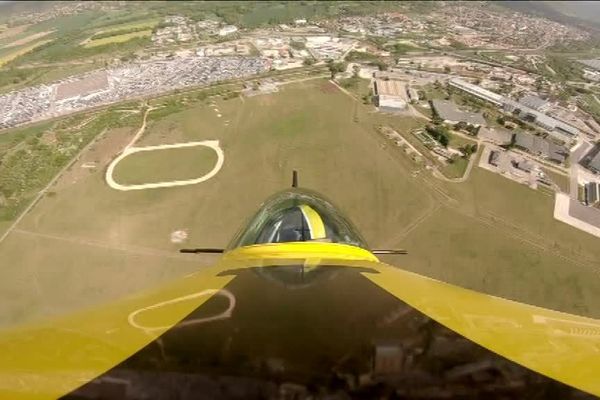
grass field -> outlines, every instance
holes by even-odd
[[[104,28],[99,32],[103,33],[116,32],[124,30],[134,30],[151,29],[159,23],[160,19],[156,18],[151,19],[129,23],[127,23],[112,25],[106,28]]]
[[[565,311],[600,317],[600,282],[597,278],[600,252],[597,239],[552,219],[553,199],[475,166],[467,183],[445,183],[424,172],[412,174],[418,167],[374,128],[386,124],[404,132],[419,124],[415,120],[374,113],[322,79],[282,87],[279,93],[242,99],[212,100],[213,104],[192,103],[150,120],[138,146],[212,139],[219,139],[226,156],[223,168],[213,179],[201,184],[176,188],[123,192],[109,189],[103,179],[104,169],[136,132],[137,124],[108,131],[57,183],[54,195],[44,197],[0,246],[0,259],[10,261],[0,280],[0,323],[7,325],[112,300],[211,264],[211,257],[182,256],[176,252],[180,246],[224,247],[248,216],[273,192],[289,187],[292,169],[300,171],[300,185],[323,193],[352,219],[372,247],[406,248],[410,255],[386,260],[412,271],[492,294]],[[171,244],[170,235],[174,230],[186,230],[190,236],[186,244]],[[83,169],[83,163],[95,161],[96,169]]]
[[[125,34],[106,37],[99,39],[93,39],[87,42],[83,45],[85,48],[89,48],[111,44],[116,43],[123,43],[128,41],[132,39],[139,38],[150,37],[152,33],[151,29],[146,30],[128,33]]]
[[[127,157],[120,162],[115,169],[114,178],[118,183],[128,185],[180,180],[187,180],[200,177],[211,171],[217,162],[217,156],[214,150],[210,148],[202,146],[197,147],[179,148],[135,153]]]
[[[458,157],[451,163],[441,168],[441,172],[448,178],[460,178],[464,175],[469,162],[469,160],[462,157]]]
[[[3,48],[10,48],[24,45],[53,33],[53,31],[44,31],[46,32],[41,32],[35,33],[11,42],[3,46]]]
[[[133,126],[120,138],[112,131],[105,134],[89,155],[73,166],[70,173],[78,176],[74,183],[70,175],[60,180],[55,195],[45,197],[0,246],[1,258],[11,260],[11,268],[0,285],[0,292],[10,297],[2,307],[2,323],[11,323],[117,298],[140,288],[193,271],[209,261],[196,257],[181,257],[176,253],[179,246],[170,242],[170,232],[182,229],[189,231],[189,246],[224,246],[245,220],[267,196],[290,185],[291,170],[298,168],[302,185],[323,192],[353,218],[363,233],[374,245],[417,219],[427,207],[433,207],[433,199],[417,184],[407,179],[409,171],[398,167],[409,163],[381,151],[379,137],[374,130],[374,118],[365,110],[357,123],[351,114],[354,101],[324,80],[315,84],[287,85],[278,94],[216,102],[221,118],[217,116],[213,106],[199,105],[151,121],[138,146],[219,138],[225,153],[225,165],[216,177],[202,184],[177,188],[129,192],[120,192],[108,188],[103,179],[104,168],[121,149],[137,128]],[[82,170],[81,162],[97,161],[96,170]],[[115,279],[117,273],[127,277]],[[152,264],[145,265],[152,255]]]
[[[25,46],[13,51],[12,50],[6,53],[0,55],[0,67],[18,58],[23,55],[24,55],[47,43],[51,42],[51,40],[44,40],[42,41],[36,42],[32,44]]]

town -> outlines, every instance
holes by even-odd
[[[478,6],[462,7],[445,6],[433,13],[421,15],[390,12],[364,16],[311,21],[305,18],[267,28],[247,29],[215,19],[193,20],[182,15],[170,15],[152,32],[150,52],[143,59],[113,63],[109,67],[0,95],[0,128],[9,128],[123,101],[153,96],[188,88],[267,74],[271,71],[298,70],[312,66],[343,65],[344,69],[331,74],[341,84],[357,79],[367,82],[374,106],[381,112],[403,115],[417,115],[431,123],[413,135],[423,145],[427,167],[436,170],[470,155],[476,147],[448,148],[447,132],[473,140],[482,148],[481,167],[535,188],[541,185],[557,191],[555,218],[600,236],[598,221],[600,149],[596,143],[600,137],[598,118],[580,107],[582,98],[599,100],[593,93],[564,98],[567,82],[554,80],[551,66],[546,63],[546,75],[531,68],[531,63],[544,64],[544,60],[527,52],[532,48],[542,49],[562,42],[586,40],[590,35],[584,31],[541,18],[514,13],[511,19]],[[572,62],[581,66],[582,87],[597,85],[600,62],[591,58]],[[514,49],[516,53],[493,58],[464,52],[464,48],[484,45],[499,52]],[[552,171],[570,182],[568,194],[544,172]],[[56,10],[60,15],[83,11],[69,7]],[[493,34],[497,28],[506,33],[501,38]],[[410,32],[411,39],[396,41]],[[384,41],[374,42],[372,37],[381,37]]]

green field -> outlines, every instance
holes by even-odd
[[[111,44],[119,43],[123,43],[129,41],[133,39],[140,38],[151,37],[152,31],[148,29],[148,30],[137,31],[114,36],[104,37],[100,39],[93,39],[83,45],[85,48],[89,48]]]
[[[121,24],[111,25],[107,28],[103,29],[97,33],[104,33],[118,32],[126,30],[138,30],[151,29],[158,24],[160,20],[157,17],[152,19]]]
[[[447,177],[452,179],[456,178],[460,178],[464,175],[469,162],[469,160],[462,157],[457,157],[453,162],[441,168],[442,173]]]
[[[8,49],[3,49],[5,50],[0,56],[0,67],[26,54],[31,52],[37,48],[52,41],[50,40],[44,40],[37,42],[20,47],[16,49],[12,48]]]
[[[420,124],[416,120],[374,113],[371,107],[360,104],[324,80],[319,80],[283,86],[278,93],[245,98],[192,101],[151,118],[138,146],[212,139],[219,139],[226,156],[222,170],[213,178],[201,184],[182,187],[123,192],[110,189],[104,182],[104,170],[139,128],[139,115],[124,127],[110,129],[58,182],[51,196],[45,196],[0,246],[0,259],[10,261],[0,281],[0,323],[6,325],[109,301],[186,274],[211,263],[214,258],[180,255],[177,251],[181,246],[224,247],[248,216],[273,192],[289,187],[292,169],[300,172],[300,185],[323,193],[351,218],[373,248],[407,248],[409,256],[386,259],[395,265],[449,282],[516,300],[565,311],[600,317],[600,282],[597,278],[600,253],[598,239],[552,219],[553,198],[476,167],[465,184],[439,181],[426,171],[414,174],[420,168],[375,129],[386,124],[404,134]],[[177,244],[170,242],[171,232],[185,229],[189,235],[187,243]],[[81,166],[94,161],[96,168],[88,170]],[[157,104],[176,100],[160,99]]]
[[[196,147],[168,149],[134,153],[121,161],[115,169],[114,178],[118,183],[126,185],[135,184],[140,184],[178,180],[187,180],[200,177],[211,171],[217,162],[217,155],[213,149],[203,146]]]

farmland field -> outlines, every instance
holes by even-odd
[[[416,175],[417,166],[375,128],[386,124],[404,134],[420,124],[413,119],[373,113],[371,107],[363,106],[321,78],[311,81],[283,86],[278,93],[247,98],[217,99],[191,102],[184,96],[155,100],[155,104],[182,101],[173,111],[154,114],[137,146],[219,139],[226,158],[222,169],[213,179],[191,186],[123,192],[108,188],[104,180],[104,169],[131,139],[139,127],[139,114],[128,125],[108,130],[58,181],[51,196],[45,196],[0,245],[0,259],[11,261],[0,281],[2,325],[8,325],[113,300],[209,265],[215,258],[178,254],[179,247],[223,247],[266,197],[289,186],[292,169],[300,172],[300,186],[321,192],[351,218],[373,248],[406,248],[410,255],[385,261],[415,272],[493,294],[546,307],[598,317],[600,284],[597,278],[600,251],[595,238],[552,219],[552,198],[475,167],[466,183],[445,183],[423,171]],[[194,170],[196,156],[172,155],[182,168]],[[162,172],[151,160],[143,179],[155,177]],[[170,238],[174,231],[187,232],[186,243],[173,243]],[[130,174],[140,166],[123,164],[121,174]]]
[[[160,20],[157,18],[153,18],[155,19],[151,19],[135,22],[112,25],[106,28],[104,28],[99,32],[103,33],[107,33],[120,31],[125,30],[134,30],[151,29],[158,24]]]
[[[145,30],[127,33],[126,34],[104,37],[100,39],[93,39],[85,43],[83,47],[90,48],[115,43],[121,43],[126,42],[132,39],[137,38],[149,37],[152,32],[149,28],[148,30]]]
[[[26,54],[47,43],[51,42],[51,40],[44,40],[22,47],[21,47],[16,50],[11,50],[7,52],[0,54],[0,66],[1,66],[16,59],[21,56]]]

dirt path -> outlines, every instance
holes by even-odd
[[[139,255],[156,257],[169,258],[183,260],[197,263],[198,260],[181,254],[168,251],[163,251],[139,246],[125,245],[117,245],[117,246],[107,243],[86,239],[36,232],[20,229],[15,229],[14,232],[23,235],[39,237],[47,239],[56,240],[81,245],[89,246],[116,251]]]

